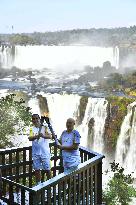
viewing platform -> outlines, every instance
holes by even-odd
[[[70,173],[66,174],[63,173],[62,159],[60,151],[57,148],[54,143],[50,143],[51,157],[51,164],[52,178],[46,181],[46,178],[41,184],[37,185],[35,182],[34,171],[32,167],[32,147],[15,148],[1,149],[0,152],[0,168],[1,172],[0,183],[0,199],[2,204],[17,205],[72,205],[102,205],[102,160],[104,156],[89,150],[85,148],[80,146],[81,163],[76,170]]]

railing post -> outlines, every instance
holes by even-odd
[[[60,172],[61,174],[64,170],[63,169],[63,162],[62,155],[62,151],[60,149],[60,157],[61,155],[60,162]]]
[[[1,168],[0,171],[0,199],[2,196],[2,179]]]
[[[32,192],[31,199],[32,201],[29,202],[29,205],[38,205],[41,201],[41,193],[37,192],[33,193]]]
[[[98,163],[100,164],[96,165],[98,166],[97,169],[97,205],[101,205],[102,203],[102,161]]]
[[[30,172],[29,179],[29,187],[32,187],[32,148],[30,146],[29,151],[29,162],[31,162],[29,165],[29,174]]]

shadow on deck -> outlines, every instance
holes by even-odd
[[[46,205],[81,205],[102,205],[102,160],[104,156],[89,150],[83,147],[80,147],[80,151],[81,159],[82,163],[78,167],[78,169],[68,174],[64,174],[63,171],[61,153],[53,143],[50,144],[51,154],[51,161],[52,179],[42,182],[39,186],[35,184],[34,172],[32,168],[32,147],[15,148],[7,149],[0,150],[0,167],[1,171],[0,184],[1,191],[0,198],[3,204],[16,205],[39,205],[37,204]]]

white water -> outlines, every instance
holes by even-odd
[[[115,161],[118,162],[119,162],[119,164],[125,168],[125,172],[127,169],[127,173],[131,173],[134,172],[134,176],[136,177],[136,107],[134,108],[132,108],[136,105],[136,101],[129,105],[128,106],[128,111],[126,116],[123,122],[121,127],[121,131],[117,142],[116,152]],[[131,123],[132,113],[132,109],[135,109],[132,121],[132,125]]]
[[[39,114],[40,117],[41,113],[40,111],[38,99],[35,97],[36,98],[31,98],[28,103],[28,105],[31,109],[32,114]]]
[[[116,67],[118,70],[119,64],[119,48],[116,46],[114,49],[114,59]]]
[[[72,95],[63,94],[65,95],[55,94],[42,94],[42,96],[46,97],[48,105],[49,111],[49,115],[52,122],[53,127],[56,134],[57,134],[59,138],[62,132],[62,131],[66,129],[66,120],[69,118],[76,118],[76,114],[78,110],[78,108],[80,101],[80,96],[76,95]]]
[[[4,47],[4,50],[2,46],[0,46],[0,65],[4,68],[9,68],[13,66],[14,65],[13,62],[12,49],[9,47]]]
[[[107,101],[103,98],[90,98],[89,97],[88,102],[86,109],[84,118],[82,123],[78,128],[78,129],[80,132],[82,137],[81,140],[81,144],[84,146],[91,146],[93,149],[94,150],[101,153],[103,152],[104,144],[103,136],[104,130],[105,121],[107,114],[106,109],[107,105]],[[88,145],[87,141],[88,135],[88,126],[89,120],[92,118],[94,118],[95,123],[94,124],[94,130],[93,145]]]
[[[11,48],[4,48],[4,49],[3,53],[0,48],[0,61],[2,65],[2,67],[8,68],[9,67],[15,66],[22,69],[28,69],[26,68],[36,69],[49,68],[54,69],[57,71],[71,71],[75,69],[80,69],[87,65],[89,65],[93,67],[96,66],[102,66],[105,61],[110,61],[112,65],[118,68],[119,54],[119,49],[118,48],[106,47],[107,48],[103,47],[81,46],[46,46],[43,45],[39,46],[16,46],[15,49],[15,57],[13,61],[13,57],[11,54]]]

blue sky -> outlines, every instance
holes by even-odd
[[[101,28],[121,27],[126,26],[128,27],[136,23],[136,0],[0,0],[0,33],[4,33],[31,32],[37,31],[41,32],[50,31],[63,30],[81,28]],[[13,24],[13,29],[11,28]]]

